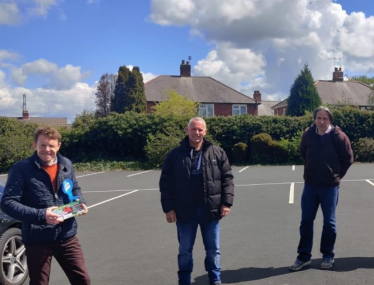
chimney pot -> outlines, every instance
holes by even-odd
[[[335,68],[335,71],[333,73],[333,81],[343,81],[344,79],[342,68],[341,67],[339,68]]]
[[[180,66],[180,76],[183,77],[191,77],[191,66],[187,60],[186,64],[184,60],[182,60],[182,64]]]

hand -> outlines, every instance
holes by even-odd
[[[174,210],[171,211],[167,213],[166,214],[166,218],[168,223],[173,223],[177,221],[176,214]]]
[[[54,206],[46,209],[46,223],[49,224],[56,225],[64,221],[60,216],[52,212],[52,211],[58,207]]]
[[[221,216],[224,217],[228,216],[231,210],[230,209],[230,208],[224,205],[222,205],[221,208]]]
[[[80,213],[78,216],[86,215],[88,213],[88,209],[86,205],[82,203],[83,204],[81,204],[84,209],[84,212]]]

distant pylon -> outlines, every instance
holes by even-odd
[[[27,111],[26,104],[26,94],[23,94],[23,111]]]

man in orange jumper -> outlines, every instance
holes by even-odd
[[[13,165],[9,173],[1,203],[1,208],[5,213],[14,218],[22,221],[22,240],[26,247],[27,263],[29,269],[30,285],[48,285],[52,256],[54,256],[66,274],[71,284],[76,285],[90,285],[90,280],[83,257],[83,252],[77,237],[77,223],[74,217],[64,220],[52,211],[58,207],[69,203],[72,195],[79,198],[83,202],[84,214],[88,212],[79,186],[75,177],[72,162],[58,153],[61,145],[61,136],[57,130],[49,127],[40,127],[34,134],[34,144],[35,152],[32,156]],[[69,196],[62,188],[70,185],[71,192]]]

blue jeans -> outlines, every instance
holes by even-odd
[[[198,225],[200,225],[201,232],[206,253],[205,264],[205,268],[208,274],[210,284],[221,283],[220,274],[220,259],[219,236],[219,221],[217,220],[207,222],[207,210],[205,206],[194,208],[193,217],[190,222],[186,223],[177,222],[177,227],[179,246],[178,264],[179,270],[178,272],[179,284],[191,284],[191,275],[193,268],[193,257],[192,253],[197,231]]]
[[[300,228],[300,242],[298,248],[298,260],[307,261],[311,259],[311,254],[313,243],[313,230],[314,222],[319,205],[321,205],[323,216],[323,228],[320,247],[320,250],[323,255],[323,258],[334,258],[334,246],[336,238],[336,224],[335,213],[338,202],[339,190],[339,186],[317,187],[305,184],[301,200],[302,216]]]

